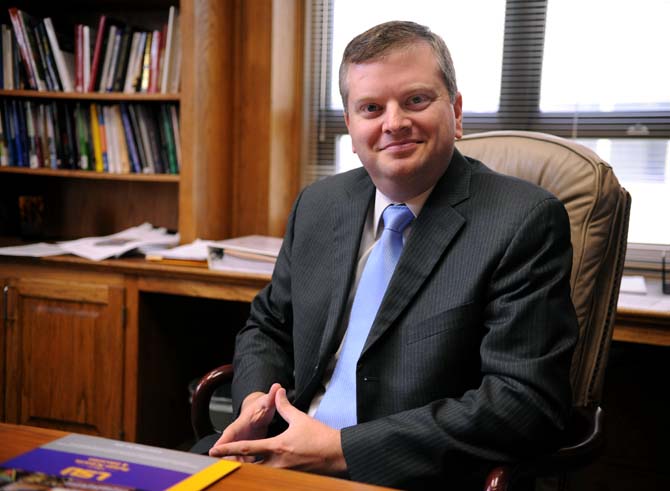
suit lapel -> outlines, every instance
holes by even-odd
[[[331,207],[332,213],[332,235],[335,246],[330,267],[332,272],[332,284],[328,285],[332,290],[328,316],[319,352],[319,359],[320,365],[326,364],[331,358],[340,340],[338,332],[342,327],[345,308],[355,271],[363,226],[367,216],[367,212],[374,197],[375,189],[367,174],[362,170],[359,178],[353,184],[337,194]]]
[[[471,172],[468,163],[456,149],[448,169],[438,182],[412,227],[411,231],[372,328],[364,347],[362,356],[389,328],[411,301],[445,252],[457,233],[466,221],[454,208],[456,204],[468,198]]]

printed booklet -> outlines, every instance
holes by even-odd
[[[239,463],[157,447],[90,436],[72,434],[56,440],[4,462],[0,464],[0,491],[36,491],[52,489],[98,491],[127,491],[132,490],[155,491],[198,491],[208,486],[239,467]]]

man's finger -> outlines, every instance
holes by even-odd
[[[271,439],[265,439],[261,440],[251,440],[229,443],[213,447],[210,451],[210,455],[216,457],[239,456],[263,456],[271,453],[270,446]]]
[[[277,391],[275,398],[275,405],[279,414],[287,423],[291,424],[296,412],[300,412],[290,402],[287,397],[286,390],[282,388]]]

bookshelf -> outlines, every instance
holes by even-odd
[[[138,25],[153,28],[166,20],[169,6],[178,5],[182,55],[180,91],[174,94],[152,94],[39,92],[30,90],[0,90],[0,99],[142,104],[174,103],[179,106],[182,155],[182,166],[179,176],[145,175],[92,176],[76,171],[52,173],[42,169],[21,171],[0,168],[0,218],[0,237],[17,236],[17,212],[15,203],[19,195],[31,195],[53,185],[46,208],[64,210],[88,210],[99,194],[100,183],[115,183],[118,192],[105,189],[103,193],[106,202],[95,205],[91,211],[101,216],[90,229],[53,212],[45,231],[45,239],[65,239],[110,233],[147,221],[179,232],[184,243],[196,238],[217,239],[254,233],[282,235],[286,217],[299,188],[302,132],[302,77],[304,4],[297,0],[144,0],[133,1],[123,0],[64,0],[57,4],[41,0],[17,0],[10,4],[39,17],[51,16],[56,24],[73,26],[81,21],[95,27],[100,14],[123,19],[132,18]],[[84,187],[78,179],[90,184]]]
[[[0,90],[0,100],[14,100],[179,105],[182,166],[179,175],[145,174],[114,174],[75,170],[0,168],[0,243],[15,244],[23,241],[16,205],[19,196],[42,196],[45,207],[42,239],[64,239],[108,234],[145,222],[179,231],[182,242],[254,234],[282,235],[290,207],[299,190],[303,124],[302,100],[305,4],[300,0],[179,0],[182,53],[181,86],[176,94],[74,93]],[[148,263],[140,259],[92,262],[64,256],[50,259],[0,258],[0,350],[6,362],[0,364],[0,420],[51,427],[156,444],[174,445],[189,433],[186,381],[229,358],[236,329],[241,326],[249,301],[268,278],[241,278]],[[16,0],[9,4],[39,17],[51,16],[55,23],[95,25],[100,14],[135,20],[150,29],[166,18],[168,7],[178,0]],[[176,353],[189,345],[188,362]],[[167,382],[158,376],[165,370],[173,375]],[[221,330],[221,318],[230,326]]]

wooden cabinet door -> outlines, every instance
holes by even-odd
[[[7,355],[6,416],[8,422],[54,428],[121,439],[124,330],[124,290],[121,286],[56,279],[21,278],[10,282],[6,308],[6,351]]]

